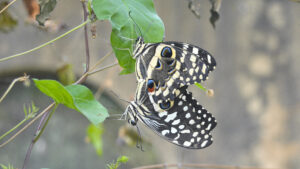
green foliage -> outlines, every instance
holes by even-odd
[[[92,143],[98,155],[101,156],[102,154],[102,142],[103,126],[101,125],[96,125],[98,126],[91,124],[90,124],[87,129],[86,132],[89,142]]]
[[[112,163],[107,165],[107,169],[116,169],[123,163],[125,163],[130,159],[126,156],[122,156],[120,157],[119,157],[115,163]]]
[[[1,168],[4,169],[14,169],[12,165],[8,164],[8,166],[6,166],[2,164],[0,164]]]
[[[25,119],[29,119],[34,117],[36,114],[37,111],[38,113],[39,108],[35,106],[34,102],[32,102],[31,105],[28,106],[28,109],[24,103],[23,110],[25,115]]]
[[[164,32],[164,26],[162,21],[155,11],[154,6],[152,0],[138,0],[140,1],[132,0],[92,0],[93,9],[96,15],[98,20],[109,20],[112,26],[111,40],[111,44],[120,65],[124,69],[120,74],[126,74],[135,72],[135,61],[132,57],[132,48],[135,40],[138,36],[143,36],[145,42],[161,42],[163,38]],[[129,13],[131,10],[131,14],[132,18],[130,18]],[[142,35],[140,35],[139,29],[141,31]],[[135,22],[137,26],[133,23]]]
[[[13,29],[17,24],[17,20],[14,19],[8,11],[8,10],[5,11],[0,14],[0,31],[4,32],[8,32],[12,30],[13,30]],[[4,8],[8,3],[9,2],[4,1],[0,3],[0,10]]]
[[[201,89],[205,91],[207,91],[207,89],[200,84],[199,83],[195,83],[196,86]]]
[[[39,0],[40,10],[39,16],[38,14],[36,17],[36,19],[40,25],[44,25],[44,22],[49,18],[49,14],[53,11],[56,5],[56,0]]]
[[[53,99],[57,104],[62,104],[81,113],[91,122],[96,125],[102,122],[109,116],[106,108],[102,105],[96,100],[95,99],[91,91],[86,87],[82,85],[70,85],[65,87],[57,81],[53,80],[42,80],[34,79],[34,82],[37,88],[42,92]]]

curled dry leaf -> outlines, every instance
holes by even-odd
[[[40,9],[40,13],[36,16],[36,19],[40,25],[44,26],[46,20],[50,19],[49,18],[50,13],[54,10],[55,7],[57,2],[55,1],[57,0],[39,0]]]
[[[220,17],[219,12],[221,5],[222,0],[210,0],[212,6],[210,10],[211,13],[210,22],[215,29],[215,24],[216,22],[219,18]]]
[[[37,0],[23,0],[23,2],[27,10],[28,16],[29,16],[29,20],[32,22],[36,20],[36,16],[40,13],[40,9],[39,4]]]
[[[188,7],[191,12],[199,19],[200,19],[200,11],[199,13],[200,9],[200,3],[199,2],[197,3],[196,4],[194,0],[189,0]]]

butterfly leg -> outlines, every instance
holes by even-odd
[[[140,150],[144,152],[142,145],[142,141],[140,131],[137,125],[136,126],[137,130],[139,137],[138,136],[136,147],[139,148],[140,148]]]
[[[137,144],[136,142],[136,147],[141,149],[141,151],[144,151],[142,146],[142,142],[141,135],[140,131],[137,125],[137,122],[138,120],[135,116],[134,119],[128,119],[128,123],[131,124],[131,125],[136,127],[137,129],[138,135]]]

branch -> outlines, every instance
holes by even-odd
[[[32,120],[28,123],[21,129],[15,134],[5,142],[4,143],[0,145],[0,148],[4,146],[11,141],[17,136],[30,126],[30,125],[38,119],[44,114],[50,110],[55,104],[55,102],[54,102],[51,104],[46,108]]]
[[[85,40],[86,56],[86,67],[85,74],[88,70],[89,72],[90,56],[89,47],[88,38],[87,25],[84,25],[84,34]],[[86,7],[85,0],[81,0],[83,9],[84,17],[84,22],[88,19],[88,15]]]
[[[48,123],[48,122],[55,110],[57,106],[58,105],[54,104],[56,105],[51,112],[49,116],[50,109],[47,111],[46,112],[42,117],[35,133],[35,135],[31,142],[30,146],[28,148],[23,165],[22,169],[25,169],[25,167],[28,162],[34,145],[40,137]],[[48,115],[48,119],[47,117]],[[46,123],[45,121],[46,119]]]
[[[24,55],[40,49],[60,39],[74,31],[80,28],[90,22],[90,20],[88,20],[84,22],[74,28],[59,36],[47,42],[32,49],[13,55],[6,57],[0,59],[0,63],[1,62],[12,59],[16,57]]]
[[[208,164],[184,163],[179,163],[175,164],[175,163],[173,164],[158,164],[145,166],[133,168],[134,169],[149,169],[162,168],[175,167],[179,168],[186,167],[203,168],[223,169],[276,169],[276,168],[262,168],[258,167],[242,166],[236,166],[224,165]],[[277,169],[280,169],[278,167]]]
[[[97,69],[93,71],[88,72],[88,75],[92,75],[93,74],[104,70],[115,66],[119,64],[118,63],[117,61],[116,63],[114,63],[110,65]]]
[[[28,80],[28,78],[30,77],[25,74],[24,76],[14,79],[13,81],[3,95],[0,99],[0,104],[2,102],[12,88],[16,82],[21,81],[22,82],[26,80]]]
[[[85,79],[90,73],[91,72],[95,70],[97,66],[103,62],[106,58],[112,54],[112,51],[109,52],[98,61],[97,62],[90,70],[82,75],[74,84],[78,84],[82,83]]]
[[[13,4],[16,0],[14,0],[12,1],[3,8],[0,12],[0,14],[6,10],[9,6]]]

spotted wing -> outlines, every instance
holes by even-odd
[[[147,99],[144,99],[144,104],[140,105],[136,104],[136,102],[131,103],[131,108],[135,110],[134,116],[144,123],[156,133],[165,139],[175,144],[186,148],[195,149],[199,149],[207,147],[212,144],[213,140],[210,132],[214,129],[217,123],[214,117],[205,109],[193,98],[191,93],[186,90],[187,87],[182,87],[178,96],[174,99],[174,103],[172,105],[168,110],[157,109],[157,107],[151,98],[151,94]]]
[[[196,83],[200,83],[205,80],[206,80],[210,72],[214,70],[216,66],[216,62],[212,55],[206,51],[196,46],[184,43],[176,42],[162,42],[164,43],[153,44],[146,46],[143,53],[137,58],[136,67],[137,75],[138,79],[153,80],[156,85],[156,89],[152,92],[153,98],[156,102],[162,101],[168,99],[173,100],[175,97],[175,90],[183,86],[190,85]]]

